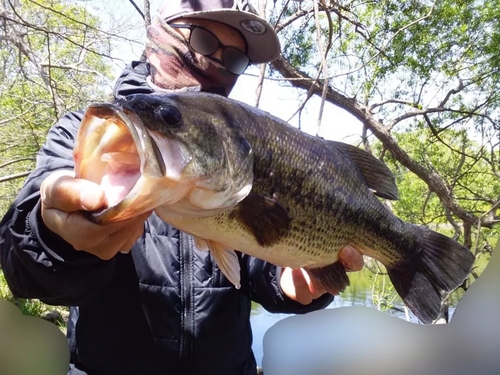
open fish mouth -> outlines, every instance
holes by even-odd
[[[91,181],[103,187],[107,204],[103,209],[85,214],[92,222],[103,223],[124,220],[161,207],[185,216],[211,216],[233,207],[249,193],[252,187],[251,152],[248,160],[243,163],[247,166],[245,174],[233,167],[229,173],[227,166],[229,156],[221,145],[215,154],[212,147],[193,147],[193,143],[198,142],[201,133],[195,123],[184,124],[180,113],[175,106],[156,99],[140,96],[129,98],[112,103],[97,103],[89,106],[82,120],[73,152],[75,164],[75,177]]]
[[[84,116],[74,152],[76,178],[83,178],[98,184],[103,188],[107,203],[107,208],[92,213],[90,217],[94,221],[118,221],[140,214],[154,208],[153,200],[161,199],[172,203],[181,198],[187,189],[180,181],[182,170],[189,162],[185,151],[179,143],[166,137],[161,137],[146,128],[139,117],[133,112],[111,103],[99,103],[90,106]],[[156,189],[159,194],[152,194],[159,184],[164,185],[164,189]],[[161,141],[162,151],[158,148]],[[159,196],[163,191],[163,199]]]
[[[126,114],[119,108],[111,104],[105,104],[93,105],[87,110],[81,126],[87,130],[79,134],[78,144],[81,151],[75,150],[75,173],[78,178],[84,178],[102,186],[105,192],[108,205],[113,206],[126,197],[131,191],[139,179],[141,172],[141,159],[136,144],[138,134],[134,125]]]

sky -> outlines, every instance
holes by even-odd
[[[117,77],[125,65],[132,59],[138,59],[142,51],[145,38],[144,26],[140,17],[135,9],[129,1],[121,0],[95,0],[91,1],[77,1],[78,3],[94,8],[102,17],[104,23],[118,28],[117,33],[137,42],[122,42],[113,52],[114,57],[121,58],[114,65],[114,73]],[[298,116],[290,118],[301,104],[301,99],[306,91],[290,87],[286,87],[278,81],[266,79],[264,83],[262,95],[259,108],[287,121],[294,126],[298,126],[299,122]],[[322,116],[321,131],[319,135],[327,139],[342,141],[348,143],[355,143],[359,142],[362,129],[361,123],[346,111],[326,102]],[[250,66],[247,70],[239,79],[229,98],[232,98],[253,105],[255,104],[255,92],[258,80],[259,66]],[[301,122],[302,130],[310,134],[317,134],[319,111],[321,100],[317,95],[309,100],[302,113]],[[151,0],[151,12],[153,16],[163,0]],[[136,0],[136,4],[142,8],[143,1]]]

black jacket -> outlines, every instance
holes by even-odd
[[[266,262],[240,254],[242,289],[236,290],[213,262],[208,252],[198,250],[194,247],[193,238],[164,223],[154,213],[145,223],[144,235],[135,244],[128,255],[119,254],[109,261],[104,261],[88,253],[76,251],[58,236],[46,228],[40,214],[39,188],[42,181],[51,173],[60,169],[73,169],[72,149],[83,111],[66,114],[50,131],[47,140],[38,155],[37,168],[27,179],[19,195],[0,224],[0,245],[1,265],[10,288],[16,297],[37,298],[48,304],[72,306],[68,328],[68,338],[71,350],[72,374],[215,374],[219,375],[256,374],[256,363],[251,349],[252,337],[250,322],[251,300],[255,301],[271,312],[303,313],[325,307],[332,301],[332,296],[323,296],[307,307],[290,300],[281,293],[278,283],[280,269]],[[118,80],[115,96],[152,91],[145,80],[150,68],[147,63],[133,62]]]

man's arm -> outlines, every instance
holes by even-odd
[[[248,295],[254,301],[260,304],[268,311],[274,313],[284,313],[301,314],[327,307],[333,300],[333,295],[329,294],[324,294],[307,304],[304,304],[290,298],[284,293],[281,287],[281,278],[283,269],[270,263],[264,261],[250,256],[243,255],[243,260],[246,264],[246,268],[242,267],[242,271],[248,273],[241,278],[248,280],[248,285],[242,285],[242,288],[247,288]]]
[[[327,293],[320,283],[312,277],[303,269],[282,268],[252,257],[243,256],[242,260],[246,267],[242,267],[246,272],[245,277],[248,281],[248,291],[250,298],[259,303],[270,312],[305,313],[327,307],[333,300],[333,295]],[[339,251],[339,260],[347,271],[359,271],[363,269],[364,265],[363,255],[353,247],[348,245]],[[335,295],[339,292],[330,291]]]

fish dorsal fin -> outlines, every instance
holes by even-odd
[[[260,246],[271,246],[288,233],[290,229],[290,224],[291,220],[285,207],[275,200],[258,194],[250,193],[246,198],[239,203],[234,213],[241,224],[247,228],[254,236]]]
[[[234,250],[227,249],[220,244],[212,241],[206,240],[205,243],[208,247],[213,258],[221,271],[234,286],[239,290],[241,286],[240,265],[238,257]]]
[[[345,153],[356,166],[364,178],[367,185],[370,189],[374,190],[374,194],[380,197],[392,200],[396,200],[399,198],[398,193],[398,189],[396,185],[394,176],[389,168],[383,162],[364,150],[354,146],[345,143],[332,141],[327,141],[330,146],[340,150]]]

